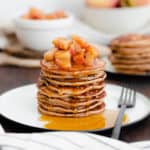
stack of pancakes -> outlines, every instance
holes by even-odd
[[[104,111],[105,107],[103,100],[106,94],[104,90],[104,81],[106,77],[104,70],[105,63],[99,60],[96,61],[94,67],[74,67],[69,70],[62,70],[57,68],[54,64],[47,62],[43,59],[41,62],[41,72],[39,81],[38,86],[39,90],[38,91],[38,109],[42,114],[63,117],[82,117],[100,113]]]
[[[110,60],[112,63],[117,72],[128,74],[132,74],[141,75],[148,74],[150,71],[150,36],[146,35],[145,35],[129,34],[131,35],[122,36],[118,38],[115,39],[111,42],[112,54],[110,57]]]

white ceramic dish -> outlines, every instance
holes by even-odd
[[[12,24],[12,23],[15,18],[23,13],[29,9],[29,7],[33,6],[38,7],[42,9],[47,11],[51,11],[59,9],[63,9],[70,12],[70,11],[76,15],[80,17],[81,17],[81,11],[82,13],[84,8],[83,3],[83,1],[81,0],[70,0],[72,1],[64,0],[57,0],[53,1],[47,0],[28,0],[24,1],[20,0],[6,0],[1,2],[4,5],[0,5],[0,29],[4,29],[1,31],[9,32],[7,33],[14,32],[14,28]],[[102,30],[96,30],[87,24],[77,21],[76,20],[73,24],[73,29],[72,27],[71,31],[66,31],[69,32],[71,34],[73,33],[78,34],[82,36],[90,41],[94,43],[98,43],[107,44],[111,41],[110,40],[120,35],[117,33],[111,33],[107,34]],[[138,33],[146,34],[150,33],[150,22],[148,22],[144,27],[139,29],[134,32]],[[8,4],[9,2],[9,6]],[[61,2],[61,6],[60,4]]]
[[[83,19],[89,24],[103,32],[114,34],[122,34],[126,33],[133,32],[141,28],[149,21],[150,17],[150,6],[146,6],[127,8],[98,8],[86,7],[85,5],[85,8],[83,12]]]
[[[14,21],[15,28],[17,36],[19,40],[22,44],[25,47],[36,50],[42,51],[47,50],[50,48],[52,40],[57,37],[62,36],[67,37],[65,36],[69,36],[68,31],[68,29],[72,27],[73,23],[73,17],[70,13],[66,13],[68,17],[66,18],[51,20],[36,20],[24,19],[20,17],[16,18]]]
[[[2,146],[6,145],[13,146],[13,149],[18,148],[18,149],[31,150],[35,149],[38,150],[64,150],[68,149],[73,150],[92,150],[94,147],[94,150],[100,150],[98,149],[107,150],[138,150],[127,143],[101,136],[96,135],[87,133],[71,132],[52,132],[50,133],[44,133],[36,134],[38,133],[30,134],[1,134],[0,137],[0,147],[2,144]]]
[[[150,150],[150,140],[148,141],[142,141],[131,143],[131,145],[140,149],[145,150]]]
[[[45,128],[43,127],[45,123],[40,121],[39,120],[40,115],[37,110],[37,101],[36,97],[37,89],[35,85],[28,85],[26,86],[20,87],[5,93],[0,97],[0,111],[1,115],[11,120],[28,126],[40,128]],[[128,123],[125,125],[129,125],[137,122],[143,119],[149,115],[150,111],[150,101],[146,97],[139,93],[137,93],[137,102],[135,107],[127,110],[126,113],[129,119]],[[114,110],[118,110],[117,106],[119,98],[121,91],[122,88],[120,86],[110,85],[112,84],[107,84],[106,88],[107,96],[105,100],[106,104],[106,109]],[[98,131],[106,130],[109,128],[104,128],[106,129],[99,129]]]

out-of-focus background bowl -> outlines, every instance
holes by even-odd
[[[36,7],[40,9],[44,10],[44,12],[52,12],[56,10],[66,10],[70,12],[71,12],[77,16],[81,16],[81,13],[83,9],[83,0],[2,0],[2,4],[4,5],[0,5],[0,31],[2,30],[8,33],[15,32],[14,29],[14,27],[12,23],[13,21],[16,17],[21,15],[28,11],[29,8],[32,7]]]
[[[15,29],[17,36],[19,40],[22,44],[25,47],[30,49],[42,51],[47,50],[51,47],[51,43],[54,38],[61,36],[69,36],[69,32],[68,31],[70,27],[71,29],[74,19],[74,17],[69,13],[65,13],[67,14],[67,18],[48,20],[38,20],[24,19],[20,17],[16,18],[14,21]]]
[[[145,6],[135,7],[113,8],[96,8],[85,6],[83,13],[83,19],[90,25],[91,25],[96,28],[107,33],[116,34],[121,34],[129,32],[133,32],[141,28],[149,21],[150,17],[150,6],[148,5]]]

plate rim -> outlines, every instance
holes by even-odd
[[[56,129],[58,130],[52,129],[47,129],[43,127],[38,127],[34,125],[29,125],[28,123],[24,123],[14,120],[11,118],[10,118],[1,111],[1,108],[0,111],[0,116],[1,116],[6,119],[17,124],[32,128],[33,128],[45,131],[63,131],[61,132],[65,131],[74,132],[74,131],[79,132],[101,132],[108,131],[113,129],[113,127],[101,129],[89,130],[81,130],[83,131],[79,130],[62,130]],[[2,96],[3,96],[8,93],[14,91],[18,89],[23,88],[30,86],[33,87],[33,86],[36,87],[36,83],[31,83],[33,84],[28,84],[21,86],[19,86],[15,88],[11,89],[7,91],[6,91],[0,95],[0,103],[1,105],[1,100]],[[131,126],[132,125],[136,124],[146,119],[150,114],[150,109],[145,116],[133,122],[129,122],[129,123],[123,125],[122,128]],[[121,88],[123,87],[121,86],[116,84],[106,83],[106,86],[115,86]],[[137,92],[141,95],[144,96],[149,104],[150,104],[150,101],[148,100],[149,98],[142,93],[141,92]]]
[[[143,148],[144,150],[145,146],[147,147],[146,145],[147,145],[148,142],[148,147],[150,148],[150,140],[136,141],[136,142],[133,142],[129,144],[137,148]],[[145,145],[145,146],[144,145]]]

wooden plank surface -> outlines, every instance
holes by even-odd
[[[4,92],[13,88],[27,84],[33,83],[37,82],[39,74],[39,69],[29,69],[13,67],[0,67],[0,95]],[[127,85],[134,88],[145,95],[150,98],[150,77],[131,77],[125,76],[111,75],[109,74],[106,81],[107,83],[111,83],[119,85]],[[123,129],[121,135],[121,140],[127,141],[130,142],[142,140],[150,140],[150,115],[149,117],[138,123],[134,125],[124,128]],[[4,118],[5,117],[0,116],[0,122],[3,126],[7,132],[29,132],[42,131],[37,129],[21,125],[18,124]],[[95,134],[100,134],[104,135],[109,136],[111,135],[111,131],[107,131],[109,132],[97,133]]]

